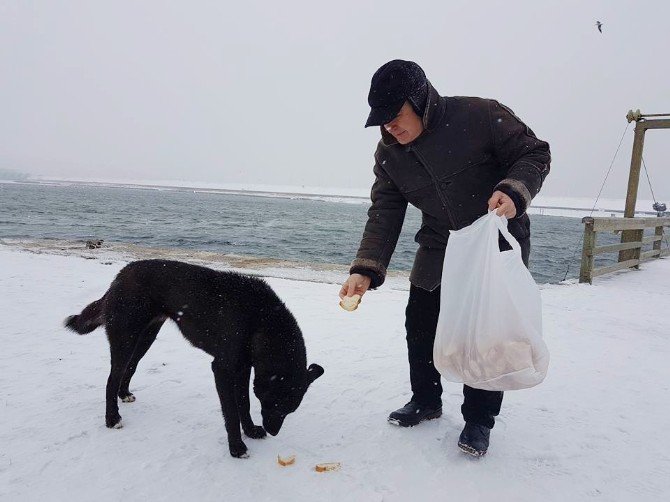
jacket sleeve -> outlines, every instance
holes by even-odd
[[[371,191],[372,204],[368,211],[368,218],[357,254],[351,265],[350,274],[357,273],[371,277],[371,288],[376,288],[382,285],[385,279],[387,268],[397,243],[402,227],[408,203],[395,184],[376,162],[374,172],[376,178]]]
[[[540,190],[545,179],[549,172],[551,158],[549,144],[537,138],[531,129],[527,126],[508,108],[492,99],[489,106],[489,111],[494,152],[506,173],[505,178],[499,182],[495,189],[507,194],[515,203],[518,217],[524,214],[533,199]]]

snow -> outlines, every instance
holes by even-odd
[[[386,424],[387,413],[409,400],[409,389],[403,324],[407,290],[384,288],[366,295],[353,314],[338,308],[338,284],[272,278],[267,280],[294,313],[305,335],[309,363],[320,363],[327,372],[311,386],[299,410],[288,417],[278,437],[261,440],[245,439],[251,458],[244,460],[230,458],[208,355],[190,346],[172,325],[166,325],[138,369],[130,388],[138,401],[119,405],[125,428],[111,431],[104,427],[104,387],[109,366],[107,341],[101,330],[82,337],[62,329],[62,320],[101,295],[124,262],[31,252],[0,246],[0,311],[2,315],[0,365],[0,500],[255,500],[346,500],[350,501],[409,500],[589,500],[626,501],[662,500],[670,490],[670,435],[666,427],[670,405],[670,316],[670,260],[646,262],[641,269],[598,278],[594,285],[563,284],[543,287],[545,338],[552,357],[546,381],[537,388],[507,393],[492,437],[489,453],[482,459],[471,459],[457,449],[456,442],[462,426],[460,385],[445,383],[443,418],[406,430]],[[340,472],[315,473],[315,463],[342,462]],[[276,458],[297,455],[294,466],[280,467]],[[252,398],[252,415],[259,420],[258,402]]]

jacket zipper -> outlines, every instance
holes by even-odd
[[[453,230],[459,229],[455,224],[453,217],[449,209],[448,203],[446,198],[440,189],[438,181],[430,167],[423,157],[415,147],[409,145],[408,149],[413,152],[421,164],[426,170],[431,178],[435,187],[441,202],[447,214],[448,219]]]

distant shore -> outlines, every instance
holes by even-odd
[[[261,185],[253,184],[217,183],[153,180],[136,180],[122,181],[99,179],[31,178],[24,180],[0,180],[0,183],[51,186],[85,186],[89,187],[188,192],[277,198],[321,201],[339,203],[370,204],[369,190],[353,188]],[[597,216],[623,216],[625,199],[602,198],[594,207],[594,201],[584,197],[562,197],[538,195],[527,213],[531,214],[573,217],[581,217],[593,214]],[[642,200],[638,201],[636,214],[642,216],[657,215],[651,208],[653,201]]]
[[[313,200],[325,200],[333,202],[369,203],[369,196],[347,194],[329,193],[327,188],[323,192],[313,191],[287,191],[267,189],[260,189],[264,186],[244,188],[233,188],[219,187],[208,183],[175,184],[167,182],[130,182],[56,179],[31,179],[27,180],[0,180],[0,183],[7,183],[29,185],[64,186],[86,186],[104,188],[118,188],[165,191],[173,191],[235,195]]]

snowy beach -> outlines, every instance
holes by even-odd
[[[387,413],[410,399],[403,323],[407,290],[387,286],[366,295],[358,311],[346,313],[337,306],[339,285],[273,278],[267,280],[296,316],[304,334],[309,362],[321,364],[326,370],[276,438],[246,441],[251,458],[241,461],[228,456],[225,433],[208,355],[188,345],[172,324],[166,325],[140,366],[130,387],[138,401],[119,405],[125,428],[111,431],[104,427],[104,386],[109,368],[107,343],[102,329],[81,338],[62,328],[62,320],[102,294],[125,261],[109,254],[103,259],[32,252],[0,246],[0,309],[3,313],[0,382],[5,393],[0,412],[0,500],[225,500],[488,500],[660,500],[670,491],[670,435],[666,431],[670,399],[670,317],[670,260],[648,262],[640,269],[597,279],[593,286],[573,284],[542,286],[545,338],[552,357],[546,382],[536,388],[506,394],[487,457],[475,461],[459,451],[455,444],[462,426],[460,385],[445,384],[443,418],[407,430],[386,424]],[[340,472],[315,473],[316,462],[342,462]],[[298,456],[294,466],[279,467],[277,454]],[[252,398],[252,416],[259,419],[259,404]]]
[[[0,1],[0,111],[0,441],[0,502],[661,502],[670,499],[670,197],[668,85],[670,69],[657,55],[670,45],[670,1],[420,2],[180,2]],[[127,269],[103,301],[97,302],[127,264],[143,260],[172,260],[262,279],[211,273],[181,264],[145,263]],[[242,390],[251,364],[258,369],[257,396]],[[309,371],[295,323],[261,281],[267,283],[295,317],[304,338]],[[474,388],[446,381],[448,364],[457,367]],[[504,367],[508,379],[505,393],[485,392]],[[490,338],[481,343],[434,344],[452,331],[454,340]],[[338,295],[365,294],[353,312]],[[471,237],[459,260],[450,252]],[[321,473],[316,466],[333,463],[339,467]],[[476,301],[483,290],[492,301]]]

